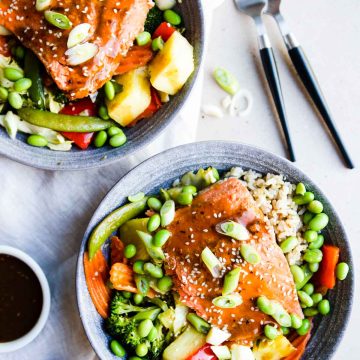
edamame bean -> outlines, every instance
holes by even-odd
[[[316,294],[311,295],[311,297],[315,306],[317,304],[323,299],[322,294],[318,293],[314,293]]]
[[[145,273],[146,273],[151,276],[155,278],[159,279],[163,277],[163,270],[159,267],[151,263],[145,263],[144,265],[144,269]]]
[[[162,206],[160,210],[161,222],[161,226],[165,227],[166,226],[170,225],[170,224],[173,220],[175,216],[175,202],[172,200],[167,200]]]
[[[101,118],[105,120],[109,120],[110,118],[108,114],[107,107],[104,105],[102,105],[99,107],[98,114]]]
[[[237,267],[226,274],[224,278],[224,282],[222,291],[222,295],[228,295],[236,291],[237,289],[240,276],[241,268]]]
[[[121,129],[115,126],[110,127],[107,131],[109,136],[111,137],[121,133],[122,131]]]
[[[144,46],[148,44],[151,40],[151,34],[149,32],[145,31],[136,36],[136,40],[138,45],[140,46]]]
[[[319,214],[322,213],[323,209],[323,205],[320,201],[316,200],[313,200],[308,204],[307,209],[311,212],[315,214]]]
[[[296,265],[291,265],[290,268],[290,270],[293,276],[295,283],[300,283],[304,280],[305,274],[304,276],[304,271],[302,270],[300,266]]]
[[[45,147],[48,143],[48,142],[44,137],[40,135],[37,135],[33,134],[35,135],[30,135],[27,139],[27,143],[32,146],[37,147]]]
[[[193,199],[193,195],[190,193],[180,193],[177,197],[176,199],[179,204],[184,206],[189,205],[192,203]]]
[[[303,257],[303,259],[309,263],[320,263],[322,259],[323,255],[321,250],[317,249],[307,249],[304,254]]]
[[[7,67],[3,69],[3,74],[5,78],[13,82],[23,78],[24,76],[24,72],[21,70],[9,67]]]
[[[137,249],[135,245],[133,244],[129,244],[125,247],[124,252],[124,254],[125,258],[129,259],[135,256],[137,251]]]
[[[161,37],[161,36],[158,37],[152,40],[152,49],[153,51],[157,51],[162,50],[164,46],[164,42],[162,38]]]
[[[149,219],[147,225],[147,229],[149,232],[153,232],[157,230],[158,229],[160,225],[161,219],[159,214],[153,214]],[[155,242],[154,238],[153,241],[154,242]]]
[[[20,92],[26,91],[27,90],[31,87],[32,83],[33,82],[29,79],[27,78],[23,78],[18,80],[17,80],[14,85],[14,87],[15,91]]]
[[[303,311],[305,316],[307,317],[311,317],[315,316],[320,312],[317,309],[313,308],[308,308]]]
[[[304,205],[310,203],[313,199],[314,201],[314,194],[311,192],[305,192],[305,194],[303,195],[296,195],[293,197],[293,201],[298,205]]]
[[[306,188],[304,184],[302,183],[298,183],[296,187],[296,191],[295,191],[297,195],[304,195],[306,191]]]
[[[140,357],[136,356],[132,356],[128,359],[131,360],[142,360]]]
[[[141,343],[136,346],[135,352],[137,356],[142,357],[146,356],[148,352],[148,348],[146,344],[145,343]]]
[[[96,148],[100,148],[105,145],[105,144],[107,140],[107,135],[106,131],[102,130],[97,133],[94,140],[94,145]]]
[[[312,213],[308,211],[306,211],[303,217],[303,222],[306,226],[308,224],[315,215]]]
[[[319,263],[309,263],[308,266],[310,271],[314,273],[316,273],[319,269]]]
[[[146,320],[141,321],[138,327],[137,331],[140,337],[143,338],[148,336],[153,327],[153,323],[150,319],[146,319]]]
[[[302,325],[297,330],[297,332],[300,336],[305,335],[307,334],[310,329],[311,325],[310,321],[307,319],[303,319],[302,321]]]
[[[273,326],[268,324],[269,325],[265,325],[264,329],[264,333],[267,338],[271,340],[273,340],[277,338],[280,334],[278,330]]]
[[[263,314],[271,315],[274,313],[274,309],[271,301],[264,296],[260,296],[257,300],[257,306],[261,312],[265,313]]]
[[[308,295],[312,295],[314,292],[314,285],[310,283],[307,283],[302,289],[302,291],[306,292]]]
[[[280,244],[280,247],[284,254],[291,252],[298,244],[298,239],[294,236],[290,236]]]
[[[114,99],[115,97],[115,88],[112,82],[111,81],[107,81],[104,86],[104,90],[106,98],[110,101]]]
[[[345,280],[348,274],[349,270],[349,266],[348,264],[344,262],[340,262],[336,267],[336,276],[338,280]]]
[[[318,234],[316,240],[310,243],[308,248],[311,249],[319,249],[323,246],[324,242],[324,236],[322,234]]]
[[[176,26],[181,24],[182,19],[181,19],[180,15],[175,12],[175,11],[168,9],[169,10],[165,10],[163,14],[165,21],[166,21],[172,25]]]
[[[184,186],[182,190],[183,193],[189,193],[193,195],[197,193],[197,188],[195,186],[191,185],[186,185],[188,186]]]
[[[11,106],[15,109],[17,109],[17,110],[21,108],[23,104],[23,99],[19,93],[15,92],[10,92],[8,96],[8,101]]]
[[[162,204],[160,200],[154,197],[150,197],[147,201],[147,206],[148,204],[149,208],[155,211],[160,211]]]
[[[144,261],[140,260],[138,260],[134,262],[133,266],[133,270],[135,273],[143,275],[144,273]]]
[[[327,214],[323,213],[319,214],[318,214],[309,222],[308,227],[312,230],[316,231],[320,231],[324,229],[327,225],[329,221],[329,218]]]
[[[313,306],[313,301],[311,297],[304,291],[300,290],[299,292],[298,290],[298,296],[302,304],[303,304],[307,307],[309,307]]]
[[[2,87],[0,87],[0,101],[6,101],[8,97],[8,90],[6,88]]]
[[[160,279],[159,279],[157,283],[157,287],[158,287],[160,291],[165,292],[166,292],[170,291],[173,285],[172,279],[168,276],[165,276]]]
[[[109,141],[109,144],[113,147],[119,147],[125,144],[127,140],[126,136],[125,135],[121,129],[121,133],[120,133],[116,135],[111,137]]]
[[[293,313],[293,314],[290,315],[291,319],[291,327],[295,329],[299,329],[301,327],[302,323],[302,319],[297,315]]]
[[[157,329],[154,327],[153,326],[150,332],[147,337],[147,339],[151,342],[155,340],[158,334]]]
[[[290,329],[286,327],[283,327],[282,325],[281,330],[282,334],[285,336],[289,334],[290,333]]]
[[[122,294],[125,299],[130,299],[132,297],[132,293],[128,291],[122,291]]]
[[[305,231],[304,235],[304,239],[308,242],[310,243],[316,240],[318,236],[318,233],[316,231],[310,230],[306,230],[308,231]]]
[[[252,246],[247,244],[243,244],[240,248],[240,253],[244,260],[253,265],[254,265],[258,264],[261,260],[261,258],[259,254],[257,252]]]
[[[133,298],[134,303],[137,305],[138,305],[142,302],[144,297],[140,294],[135,294]]]
[[[330,311],[330,304],[328,300],[327,299],[323,299],[318,303],[317,308],[320,314],[325,315],[327,315]]]
[[[161,229],[155,234],[152,240],[152,244],[157,247],[161,247],[167,242],[171,235],[170,231],[169,231],[165,229]]]
[[[116,340],[112,340],[110,343],[110,347],[114,355],[118,356],[119,357],[124,357],[126,354],[126,352],[123,346]]]

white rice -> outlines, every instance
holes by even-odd
[[[306,211],[305,207],[296,205],[293,201],[296,186],[285,180],[283,175],[268,174],[264,175],[251,170],[246,171],[239,167],[231,169],[224,177],[236,177],[240,179],[249,190],[254,198],[258,206],[265,215],[265,220],[273,227],[277,242],[280,243],[290,236],[296,236],[299,242],[298,246],[286,255],[289,265],[300,264],[302,254],[307,247],[307,243],[303,236],[304,227],[301,216]]]

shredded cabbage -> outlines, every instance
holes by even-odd
[[[11,88],[13,86],[13,82],[5,78],[3,73],[3,69],[7,67],[10,67],[16,69],[20,71],[23,71],[19,65],[17,64],[15,60],[14,60],[10,57],[6,57],[0,54],[0,86],[7,88]]]

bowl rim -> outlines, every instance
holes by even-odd
[[[30,331],[21,337],[17,339],[7,342],[0,343],[0,353],[6,353],[14,351],[24,347],[34,340],[40,333],[44,327],[47,321],[50,311],[51,295],[49,286],[48,281],[43,271],[38,264],[32,257],[21,250],[17,248],[10,246],[4,245],[0,245],[0,254],[4,254],[9,255],[15,257],[23,262],[29,266],[34,273],[38,279],[42,290],[43,302],[41,312],[39,317],[37,321]]]
[[[99,156],[92,156],[85,151],[73,152],[67,152],[70,154],[79,154],[76,160],[64,163],[56,157],[59,152],[53,151],[52,157],[49,158],[35,152],[36,148],[27,150],[24,157],[24,149],[21,149],[12,139],[7,138],[3,142],[0,137],[0,155],[24,165],[39,169],[56,171],[58,170],[79,171],[89,169],[94,169],[106,166],[112,164],[138,152],[142,149],[150,144],[157,139],[172,122],[186,103],[190,96],[197,81],[204,57],[205,35],[205,24],[202,0],[194,0],[195,6],[197,6],[199,12],[198,25],[199,36],[198,55],[195,68],[187,88],[183,94],[183,96],[179,103],[164,120],[161,124],[150,129],[146,137],[139,137],[131,143],[132,145],[119,156],[118,151],[123,147],[111,149]],[[35,161],[41,158],[41,162]],[[7,150],[10,146],[11,150]],[[85,159],[83,155],[87,155]]]
[[[343,235],[343,240],[348,251],[348,263],[351,269],[354,269],[353,258],[350,243],[343,224],[335,208],[318,185],[312,180],[300,169],[287,159],[259,147],[234,141],[218,140],[203,141],[190,143],[174,147],[161,152],[145,160],[130,170],[124,175],[118,181],[108,192],[100,202],[89,222],[80,245],[75,275],[76,283],[76,291],[77,305],[82,324],[89,342],[97,355],[101,358],[101,354],[98,350],[98,346],[92,336],[91,330],[83,315],[83,306],[81,298],[83,289],[79,280],[84,272],[83,265],[83,254],[86,248],[90,233],[99,222],[99,215],[102,216],[101,209],[113,196],[124,181],[133,176],[136,171],[153,163],[159,163],[166,157],[181,150],[185,150],[189,153],[196,154],[197,147],[219,146],[235,146],[254,153],[254,158],[261,155],[276,161],[292,170],[297,174],[322,198],[326,199],[328,205],[333,215],[337,222],[337,226]],[[347,277],[348,287],[347,293],[349,295],[346,309],[343,314],[343,325],[336,337],[331,348],[327,350],[326,359],[330,359],[334,354],[343,337],[349,321],[353,305],[354,293],[354,271],[351,271]],[[283,172],[286,177],[288,175]]]

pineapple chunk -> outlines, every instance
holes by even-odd
[[[194,70],[194,65],[193,46],[176,30],[166,42],[163,49],[158,53],[149,65],[150,77],[150,81],[154,88],[170,95],[175,95],[184,85]]]
[[[122,126],[126,126],[132,122],[147,109],[151,102],[151,92],[150,88],[151,86],[148,77],[147,67],[142,67],[126,73],[115,78],[116,82],[123,86],[123,91],[117,94],[114,99],[110,101],[108,99],[106,102],[109,116]]]
[[[259,343],[253,347],[253,353],[256,360],[279,360],[292,354],[296,349],[289,341],[286,337],[281,335],[274,340],[264,340]]]

